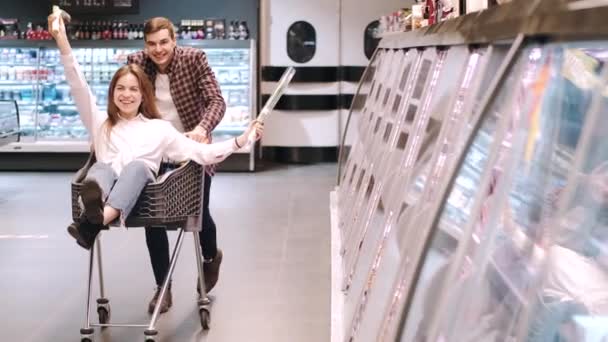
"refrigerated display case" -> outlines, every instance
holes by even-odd
[[[0,100],[0,146],[13,142],[18,140],[20,129],[19,123],[19,119],[17,107],[15,101]]]
[[[59,58],[59,52],[53,42],[35,41],[0,41],[0,100],[13,100],[17,103],[21,125],[21,137],[19,142],[9,144],[0,149],[0,155],[4,162],[0,165],[0,169],[46,167],[37,164],[37,157],[46,154],[57,160],[57,168],[71,168],[67,165],[61,166],[61,156],[89,153],[88,134],[81,122],[70,94]],[[188,46],[203,49],[216,76],[226,103],[226,111],[222,120],[212,133],[213,141],[221,141],[240,135],[256,114],[256,59],[255,44],[254,40],[242,41],[219,40],[179,41],[177,45]],[[115,70],[126,63],[127,55],[142,48],[141,41],[72,41],[73,49],[101,109],[107,106],[108,87]],[[254,171],[254,148],[240,150],[223,163],[231,166],[225,169]],[[24,155],[29,159],[30,166],[23,163]],[[44,156],[40,160],[49,160]]]
[[[510,126],[502,134],[489,126],[493,115],[486,116],[477,137],[485,131],[500,138],[481,152],[485,161],[493,153],[495,161],[477,169],[490,175],[485,183],[481,183],[479,173],[468,173],[469,156],[480,153],[473,143],[470,148],[449,196],[423,265],[422,274],[430,273],[437,287],[433,295],[423,293],[430,285],[418,281],[414,295],[414,303],[402,335],[402,341],[443,339],[459,341],[529,341],[580,340],[569,327],[585,320],[590,306],[596,309],[596,314],[607,315],[608,285],[608,277],[601,260],[584,262],[588,275],[583,274],[573,265],[555,265],[554,257],[559,256],[563,262],[584,259],[590,252],[600,255],[607,242],[597,212],[603,210],[600,204],[589,197],[588,179],[603,176],[605,157],[594,153],[576,159],[573,155],[583,153],[581,127],[567,140],[559,133],[571,129],[568,118],[585,118],[590,108],[590,99],[600,78],[600,65],[606,61],[594,58],[588,51],[598,43],[553,44],[527,47],[522,53],[512,79],[503,85],[504,92],[513,92],[496,105],[501,109],[500,125]],[[445,257],[444,275],[431,271],[434,258],[441,246],[436,242],[442,231],[442,223],[449,220],[450,211],[463,220],[459,227],[469,227],[469,232],[459,228],[455,245]],[[449,204],[452,197],[459,197],[465,191],[473,193],[477,216],[459,202]],[[413,314],[418,306],[424,307],[424,324],[414,324]],[[605,133],[605,124],[594,123],[592,134]],[[591,288],[576,288],[580,283],[598,280]],[[607,146],[596,140],[592,148],[605,150]],[[585,223],[596,227],[588,234],[580,224]],[[593,301],[580,301],[578,296],[595,296]],[[555,267],[562,273],[555,279]],[[604,187],[602,178],[596,186]],[[598,329],[606,336],[608,329]],[[588,119],[577,122],[589,124]],[[578,152],[571,145],[578,146]]]
[[[533,7],[522,0],[472,16],[468,16],[420,31],[385,37],[370,64],[397,79],[405,70],[386,56],[415,50],[422,54],[435,48],[446,52],[448,57],[455,48],[467,48],[459,67],[448,68],[457,83],[446,86],[453,93],[452,100],[437,101],[450,77],[438,79],[439,86],[426,88],[421,96],[441,103],[444,119],[437,117],[438,137],[423,142],[428,126],[420,125],[407,134],[410,139],[419,139],[429,150],[408,149],[403,158],[413,164],[392,163],[390,148],[371,138],[375,123],[364,120],[391,114],[390,107],[377,106],[373,92],[355,95],[353,113],[360,108],[374,108],[381,112],[361,119],[366,128],[341,162],[338,188],[332,195],[333,229],[341,232],[340,249],[359,251],[353,254],[332,254],[343,281],[332,288],[341,304],[340,341],[608,341],[608,189],[608,121],[604,120],[608,106],[608,50],[604,41],[608,36],[608,25],[602,24],[608,6],[585,6],[579,1],[541,1]],[[375,171],[363,163],[376,159],[379,166],[372,181],[360,171]],[[581,17],[591,24],[580,26],[566,24]],[[384,88],[391,83],[379,77],[373,85]],[[407,117],[408,111],[399,109],[397,117]],[[410,102],[409,94],[401,101]]]

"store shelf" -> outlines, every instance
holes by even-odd
[[[36,68],[38,64],[34,63],[17,63],[6,61],[2,61],[1,63],[0,61],[0,66],[19,67],[29,67]]]
[[[249,87],[249,83],[221,83],[220,81],[220,88],[225,89],[242,89],[248,87]]]
[[[90,147],[88,141],[75,141],[71,140],[69,141],[42,141],[27,143],[22,142],[10,144],[0,148],[0,152],[29,153],[40,152],[63,153],[70,152],[68,153],[77,152],[90,152]]]
[[[34,80],[0,80],[0,86],[3,85],[13,85],[28,86],[32,86],[38,81]]]
[[[212,69],[231,69],[248,70],[250,66],[246,65],[226,65],[216,64],[212,62],[210,62],[210,65]]]
[[[19,133],[19,130],[15,129],[14,130],[6,131],[4,132],[0,131],[0,139],[3,139],[8,137],[11,136],[15,135]]]
[[[71,43],[73,49],[82,48],[143,48],[144,44],[144,40],[72,40]],[[190,46],[200,48],[208,48],[213,49],[224,48],[241,48],[245,49],[250,48],[251,40],[179,40],[177,45],[184,46]],[[8,47],[11,48],[34,48],[39,47],[44,48],[57,49],[56,43],[52,40],[0,40],[0,48]]]
[[[227,135],[225,134],[232,135],[239,135],[243,133],[246,130],[247,126],[238,126],[230,127],[232,126],[227,126],[221,127],[223,126],[218,126],[213,130],[212,134],[215,135],[223,135],[221,134]]]

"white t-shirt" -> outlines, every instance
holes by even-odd
[[[157,107],[163,119],[170,122],[179,132],[184,132],[185,130],[183,126],[176,107],[173,101],[170,91],[170,81],[168,75],[166,74],[157,73],[155,83],[155,94]]]

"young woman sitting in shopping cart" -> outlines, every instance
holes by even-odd
[[[73,55],[62,18],[58,18],[58,25],[51,29],[53,21],[57,19],[54,14],[48,17],[49,27],[61,53],[60,57],[71,92],[82,121],[89,132],[97,161],[90,169],[84,181],[80,196],[83,208],[83,216],[81,220],[69,226],[68,231],[83,248],[90,249],[99,231],[118,218],[123,225],[145,186],[154,179],[162,159],[179,160],[193,160],[201,165],[219,163],[232,153],[260,138],[263,132],[263,125],[255,120],[242,135],[227,141],[211,144],[202,144],[191,140],[176,130],[169,122],[161,120],[155,102],[153,87],[145,73],[139,66],[132,64],[121,67],[112,78],[109,88],[107,113],[99,109],[78,63]]]

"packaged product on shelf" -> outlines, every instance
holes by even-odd
[[[218,80],[219,83],[222,84],[228,83],[230,79],[230,75],[229,71],[225,70],[220,70],[217,72],[216,73]]]
[[[46,102],[51,102],[55,100],[56,100],[57,94],[55,84],[45,84],[43,87],[43,101]]]
[[[17,89],[14,89],[13,92],[13,100],[18,101],[18,102],[22,100],[21,97],[21,91]]]
[[[216,39],[225,39],[225,20],[223,19],[217,19],[215,20],[214,21],[214,28]]]
[[[8,80],[8,66],[0,66],[0,80],[4,81],[7,80]]]
[[[229,82],[232,83],[240,83],[241,81],[240,77],[240,73],[238,70],[232,69],[229,72]]]
[[[212,20],[206,20],[205,25],[205,38],[208,39],[213,39],[217,38],[215,36],[214,21]]]
[[[32,103],[34,99],[32,87],[26,87],[22,89],[20,93],[21,99],[22,102],[28,104]]]
[[[8,68],[7,79],[12,81],[16,79],[16,74],[15,67],[13,66],[9,66]]]
[[[246,21],[241,21],[238,28],[239,28],[239,39],[241,40],[245,40],[249,39],[249,29],[247,25]]]
[[[421,28],[423,26],[424,14],[424,9],[422,5],[412,5],[412,28],[413,30]]]
[[[241,70],[240,73],[240,79],[241,83],[249,83],[249,71],[247,70]]]
[[[233,40],[237,39],[237,28],[236,21],[230,21],[230,23],[228,27],[228,30],[227,35],[228,39]]]
[[[183,40],[190,39],[190,33],[188,29],[189,24],[190,26],[190,21],[185,19],[183,19],[182,21],[181,19],[180,27],[179,31],[178,38],[183,39]]]
[[[240,96],[239,92],[235,91],[236,90],[232,90],[228,92],[228,104],[231,106],[238,106],[240,102]]]
[[[16,19],[0,18],[0,40],[8,40],[19,39],[20,33],[18,26],[18,20]]]

